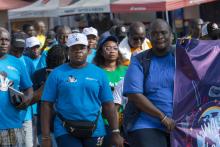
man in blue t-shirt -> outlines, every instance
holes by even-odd
[[[171,30],[168,24],[164,20],[158,19],[151,23],[150,30],[152,49],[152,55],[149,70],[149,74],[144,76],[143,72],[144,70],[142,66],[135,56],[133,57],[128,69],[124,82],[124,89],[123,94],[127,96],[130,102],[133,102],[137,108],[141,111],[137,119],[133,124],[132,128],[128,131],[128,139],[130,146],[135,147],[147,147],[151,146],[160,147],[165,147],[169,146],[169,132],[173,130],[175,126],[172,119],[173,103],[173,94],[174,80],[175,62],[173,54],[170,52],[171,46]]]
[[[68,35],[71,33],[71,29],[67,26],[59,26],[57,30],[56,38],[56,42],[51,45],[51,47],[58,44],[59,45],[67,52],[68,48],[66,45],[67,39],[68,39]],[[49,50],[44,50],[42,53],[40,60],[37,66],[37,69],[45,68],[47,66],[46,63],[46,59],[48,51]],[[65,59],[68,60],[68,59],[69,58]]]
[[[21,33],[16,33],[18,34],[14,34],[12,38],[10,52],[9,50],[9,54],[16,57],[17,58],[24,64],[30,78],[32,77],[35,70],[34,64],[33,64],[32,60],[28,57],[23,55],[23,52],[25,48],[25,35]],[[32,123],[33,111],[32,106],[29,106],[27,109],[22,112],[25,116],[24,115],[23,127],[25,135],[25,146],[28,147],[32,147],[33,145],[33,134]]]
[[[0,146],[4,146],[23,147],[25,146],[24,139],[24,135],[22,129],[23,117],[20,109],[25,109],[30,103],[32,99],[33,91],[32,87],[32,83],[24,65],[20,60],[12,56],[7,54],[9,49],[10,43],[10,36],[8,31],[4,28],[0,28],[0,100],[1,98],[0,105],[0,119],[1,117],[0,126]],[[9,91],[9,87],[13,87],[15,89],[24,93],[17,97],[16,101]]]
[[[54,122],[54,132],[58,146],[73,147],[77,147],[81,146],[86,147],[94,147],[101,146],[103,138],[105,134],[105,129],[102,117],[101,116],[101,110],[107,119],[112,133],[111,137],[112,145],[119,147],[123,147],[123,140],[120,135],[120,131],[118,127],[118,124],[111,91],[110,87],[109,87],[107,78],[103,70],[92,64],[85,62],[89,51],[87,47],[88,43],[87,37],[83,34],[79,33],[69,34],[67,44],[69,48],[68,56],[69,55],[70,62],[62,65],[54,69],[50,74],[46,82],[43,94],[41,99],[42,103],[41,107],[42,137],[42,146],[46,147],[50,147],[51,145],[50,129],[51,113],[54,103],[56,112],[63,117],[57,116]],[[73,136],[68,133],[66,128],[63,125],[64,119],[75,121],[86,121],[95,122],[96,128],[91,136],[84,137],[77,134]],[[81,123],[76,126],[80,127]]]

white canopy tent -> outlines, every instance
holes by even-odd
[[[68,6],[62,7],[60,7],[59,11],[59,15],[62,16],[75,14],[79,14],[88,13],[86,14],[93,13],[110,13],[110,0],[81,0]]]
[[[8,18],[11,19],[17,19],[28,18],[45,17],[57,17],[59,13],[58,10],[60,1],[58,0],[46,0],[48,1],[42,0],[37,0],[36,2],[28,6],[16,9],[9,10],[8,13]]]

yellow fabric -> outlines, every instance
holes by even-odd
[[[40,48],[41,50],[44,45],[46,38],[46,36],[44,35],[37,35],[37,38],[40,42]]]
[[[50,48],[47,46],[44,50],[44,51],[48,51]]]
[[[141,51],[141,49],[139,48],[130,48],[130,50],[132,54],[137,51]],[[130,64],[130,60],[124,60],[122,64],[125,66],[128,66]],[[149,48],[152,48],[152,46],[150,42],[151,41],[146,41],[146,45],[147,44]]]

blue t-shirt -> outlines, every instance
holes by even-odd
[[[92,63],[94,58],[96,54],[96,50],[95,49],[91,49],[91,55],[90,53],[87,57],[87,61],[88,63]]]
[[[37,57],[39,58],[33,59],[32,58],[33,65],[34,63],[35,71],[38,70],[37,66],[40,60],[41,56]]]
[[[44,68],[48,65],[46,65],[46,61],[48,50],[47,50],[43,51],[43,52],[38,63],[37,68],[38,69]]]
[[[19,60],[23,62],[25,66],[30,77],[31,79],[33,75],[33,74],[35,70],[35,69],[34,65],[32,61],[29,57],[25,56],[22,55],[19,59]],[[32,120],[32,106],[30,106],[26,109],[28,110],[23,113],[26,113],[24,120],[27,121]]]
[[[0,123],[0,129],[19,128],[23,127],[22,126],[23,118],[21,111],[17,109],[11,104],[9,95],[8,88],[7,80],[13,81],[14,84],[13,87],[18,90],[23,90],[31,87],[32,83],[30,78],[24,65],[19,59],[13,56],[9,55],[5,55],[4,59],[0,59],[0,73],[4,75],[4,79],[1,75],[0,88],[0,115],[1,120]]]
[[[132,61],[129,67],[126,76],[125,76],[123,93],[124,95],[128,94],[137,93],[143,94],[161,111],[165,114],[170,117],[172,116],[173,106],[173,97],[174,79],[175,65],[175,61],[174,56],[170,53],[162,57],[154,56],[152,57],[149,71],[149,75],[148,75],[146,80],[146,84],[143,84],[144,80],[143,71],[143,69],[138,60],[134,57],[133,56]],[[161,124],[159,118],[154,117],[146,113],[141,112],[138,119],[137,120],[134,124],[133,128],[130,130],[134,130],[146,128],[157,128],[162,129],[166,128]]]
[[[18,59],[23,62],[27,70],[27,71],[30,76],[30,78],[32,78],[34,71],[35,73],[35,68],[33,63],[31,59],[28,57],[23,55]]]
[[[41,55],[40,59],[37,66],[37,70],[42,69],[40,68],[45,68],[47,66],[46,61],[47,56],[48,52],[53,46],[58,45],[58,43],[55,39],[53,43],[53,45],[52,43],[49,47],[48,45],[48,49],[43,51]]]
[[[65,118],[71,120],[81,120],[94,121],[99,113],[101,106],[104,102],[113,102],[113,98],[111,90],[108,84],[109,83],[105,74],[103,70],[92,64],[88,63],[85,67],[81,68],[73,68],[68,65],[70,64],[64,64],[58,67],[53,71],[49,75],[45,85],[45,86],[41,101],[45,101],[54,102],[56,110]],[[59,118],[55,118],[54,129],[54,133],[56,137],[63,135],[67,133],[61,122]],[[97,127],[93,135],[93,137],[105,136],[105,129],[102,117],[100,115],[98,120]]]
[[[32,62],[34,66],[35,70],[34,71],[38,70],[37,67],[38,64],[41,57],[40,55],[38,58],[34,59],[31,58],[26,56],[26,58],[29,58]],[[33,114],[37,114],[37,103],[36,103],[32,105],[32,108]]]

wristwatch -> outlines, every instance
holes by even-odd
[[[118,129],[114,129],[110,132],[115,133],[120,133],[120,130]]]

